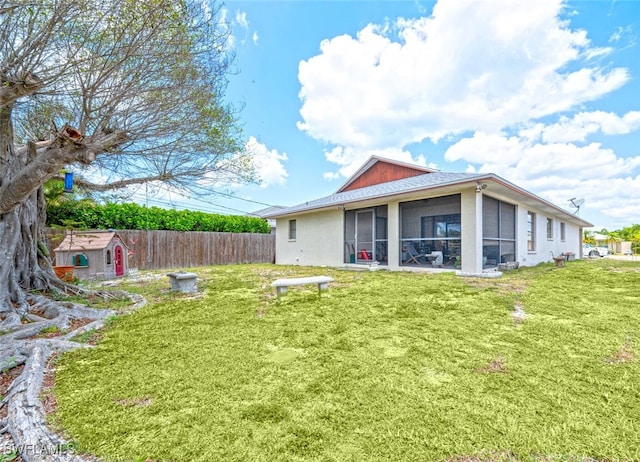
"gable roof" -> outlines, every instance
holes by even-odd
[[[435,172],[436,170],[425,167],[384,158],[377,156],[371,156],[364,165],[357,170],[338,190],[337,193],[361,188],[387,182]]]
[[[108,231],[77,231],[70,234],[66,234],[63,240],[60,244],[54,251],[76,251],[99,250],[106,248],[110,244],[114,237],[118,239],[123,246],[126,247],[116,232]]]

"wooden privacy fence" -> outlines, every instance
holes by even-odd
[[[275,263],[275,235],[271,234],[204,232],[191,232],[169,231],[123,230],[117,232],[128,247],[129,257],[129,268],[154,269],[181,268],[225,264],[252,263]],[[53,258],[53,250],[58,244],[61,239],[54,236],[64,234],[64,230],[47,229],[47,246]],[[88,231],[74,231],[80,233],[85,233]]]

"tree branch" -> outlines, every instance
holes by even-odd
[[[81,178],[75,178],[74,182],[81,187],[91,191],[102,192],[125,188],[129,186],[143,184],[155,181],[160,181],[164,182],[175,178],[172,174],[168,173],[166,174],[162,174],[144,177],[126,179],[103,184],[92,183]],[[62,177],[58,178],[62,180]]]
[[[23,201],[45,181],[55,175],[65,165],[76,162],[90,164],[95,158],[96,154],[110,150],[127,141],[126,132],[120,131],[93,137],[84,137],[76,130],[66,124],[54,139],[38,143],[30,143],[21,149],[33,151],[35,146],[36,157],[7,182],[0,187],[0,215],[8,212]]]
[[[20,98],[20,97],[34,93],[43,87],[44,83],[34,74],[27,73],[21,81],[12,81],[0,75],[0,83],[3,83],[0,87],[0,105],[8,105]]]

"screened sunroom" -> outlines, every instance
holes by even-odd
[[[461,239],[461,200],[459,194],[447,196],[404,202],[400,203],[401,240],[400,245],[401,252],[400,259],[400,266],[422,266],[427,265],[437,267],[455,267],[460,265]]]
[[[483,268],[494,267],[501,263],[511,262],[516,260],[516,206],[493,198],[485,195],[482,202],[483,246]]]

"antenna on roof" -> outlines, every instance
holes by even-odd
[[[578,199],[574,197],[574,198],[569,199],[569,203],[570,202],[572,207],[576,209],[574,213],[575,214],[577,215],[579,213],[580,207],[584,204],[585,200],[586,199]]]

